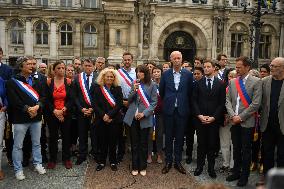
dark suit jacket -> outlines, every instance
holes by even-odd
[[[54,100],[53,96],[54,86],[54,79],[51,79],[51,83],[50,84],[46,86],[47,103],[47,107],[50,115],[51,114],[52,115],[53,114],[54,106]],[[72,83],[70,84],[67,83],[67,79],[65,77],[64,81],[66,93],[65,104],[66,109],[67,107],[67,114],[70,115],[70,111],[72,110],[73,102],[72,89]]]
[[[123,99],[122,90],[120,86],[114,87],[113,85],[110,89],[111,94],[112,94],[115,99],[116,105],[113,107],[110,105],[104,96],[101,90],[100,85],[96,84],[95,83],[93,89],[91,93],[92,99],[93,100],[92,103],[95,114],[95,124],[103,121],[103,117],[106,113],[112,120],[113,118],[113,123],[121,123],[122,121],[122,115],[120,112],[121,109],[123,105]]]
[[[170,69],[163,73],[160,84],[159,89],[160,95],[163,101],[163,113],[167,115],[173,115],[175,108],[175,103],[177,98],[177,107],[179,115],[184,116],[188,116],[190,113],[190,104],[193,85],[193,78],[192,73],[185,69],[181,69],[181,74],[179,86],[178,90],[176,90],[174,82],[173,69]]]
[[[73,92],[75,104],[78,111],[79,112],[81,113],[81,110],[84,108],[91,108],[85,101],[83,95],[79,82],[79,75],[76,75],[73,81]],[[94,84],[96,83],[97,74],[95,73],[93,73],[93,77],[92,82],[90,89],[90,94],[92,90],[93,91]],[[92,94],[91,97],[92,98]],[[90,100],[92,101],[92,99]]]
[[[3,63],[1,63],[0,70],[0,75],[2,78],[2,79],[6,81],[12,78],[13,73],[13,69],[9,66]]]
[[[199,115],[203,115],[210,116],[215,118],[215,122],[214,123],[223,125],[224,119],[224,113],[226,98],[226,90],[224,82],[220,80],[216,77],[214,77],[213,85],[211,90],[208,90],[206,83],[206,79],[204,76],[202,79],[196,82],[195,83],[193,91],[193,95],[192,99],[193,99],[192,105],[193,103],[193,108],[194,116],[196,117]],[[200,120],[198,118],[198,123],[201,124]]]
[[[33,78],[33,89],[36,90],[39,95],[39,102],[36,103],[35,101],[19,88],[15,81],[11,79],[7,81],[6,85],[8,101],[8,106],[9,120],[10,122],[15,124],[20,123],[28,123],[32,122],[41,121],[42,117],[42,111],[44,107],[46,96],[43,86],[37,78]],[[41,107],[39,108],[37,116],[31,119],[27,111],[29,106],[30,107],[37,105],[37,103]],[[26,79],[26,78],[18,74],[13,77],[14,78],[27,84]]]

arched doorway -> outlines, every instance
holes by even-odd
[[[193,62],[194,58],[196,54],[196,46],[195,41],[192,36],[188,33],[183,31],[175,31],[169,35],[165,41],[164,48],[164,59],[167,61],[171,60],[170,59],[170,55],[172,51],[179,51],[182,53],[183,57],[183,61],[187,60],[185,61]]]

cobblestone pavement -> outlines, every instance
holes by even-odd
[[[208,175],[205,166],[203,172],[200,176],[196,177],[193,176],[194,169],[196,168],[196,145],[194,148],[194,161],[189,165],[183,164],[189,174],[185,175],[178,173],[173,167],[168,174],[164,175],[161,174],[162,165],[155,163],[150,164],[147,169],[147,176],[145,177],[139,176],[133,177],[130,173],[130,166],[131,164],[129,155],[123,163],[118,166],[118,172],[112,172],[108,164],[104,170],[97,172],[95,169],[96,165],[94,161],[90,159],[79,166],[73,165],[73,169],[66,170],[62,163],[58,163],[55,170],[47,170],[47,175],[39,175],[33,171],[32,165],[24,170],[26,177],[25,181],[17,181],[14,176],[14,171],[7,163],[5,154],[3,155],[2,168],[6,175],[4,180],[0,182],[0,189],[77,189],[85,188],[90,189],[120,189],[124,188],[131,189],[146,189],[150,188],[165,189],[193,189],[197,188],[199,184],[210,182],[219,182],[224,184],[233,189],[237,189],[236,182],[229,183],[224,180],[229,173],[221,173],[218,169],[221,165],[222,162],[220,154],[216,161],[216,165],[217,179],[211,179]],[[242,188],[244,189],[253,189],[258,179],[258,173],[252,173],[250,177],[248,186]],[[73,158],[73,163],[76,161]]]

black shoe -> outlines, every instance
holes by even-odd
[[[194,176],[198,176],[203,172],[203,168],[199,167],[200,168],[196,168],[194,172]]]
[[[102,171],[100,170],[104,169],[105,165],[103,164],[98,164],[96,168],[96,171]]]
[[[75,164],[76,165],[80,165],[87,159],[82,158],[78,158]]]
[[[117,171],[118,169],[116,164],[111,164],[110,166],[112,171]]]
[[[230,175],[226,178],[226,181],[230,182],[240,179],[240,175],[234,174]]]
[[[216,173],[214,169],[210,169],[209,171],[208,169],[208,173],[211,178],[215,179],[217,177]]]
[[[175,163],[174,166],[175,169],[179,172],[183,174],[186,174],[186,171],[180,163]]]
[[[190,164],[192,162],[192,158],[188,157],[186,160],[186,164]]]
[[[165,166],[162,170],[162,174],[167,174],[171,168],[172,166],[172,164],[170,163],[166,164]]]
[[[228,172],[230,168],[228,167],[222,166],[220,169],[220,171],[221,173]]]
[[[238,187],[242,187],[246,186],[248,182],[248,178],[244,177],[242,177],[238,180],[237,185]]]

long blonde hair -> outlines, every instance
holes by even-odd
[[[113,69],[107,68],[106,68],[102,70],[99,75],[97,79],[97,84],[101,86],[104,86],[105,84],[104,78],[107,73],[109,72],[113,74],[114,75],[114,79],[113,86],[119,86],[120,84],[118,76],[119,78],[119,76],[117,71]]]

